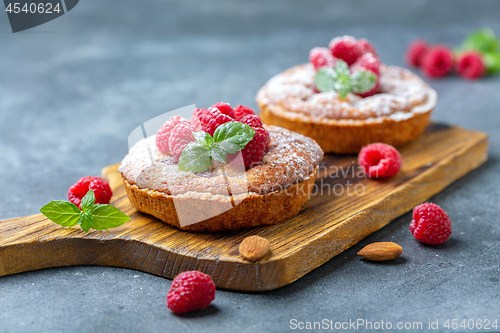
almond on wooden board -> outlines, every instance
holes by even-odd
[[[240,255],[247,259],[251,261],[255,261],[263,257],[269,251],[270,245],[268,240],[259,236],[254,235],[247,237],[240,243],[239,247],[239,251]]]
[[[378,242],[367,245],[357,253],[357,254],[369,260],[376,261],[380,261],[391,260],[396,258],[400,256],[403,252],[403,250],[401,246],[395,243],[391,242]]]

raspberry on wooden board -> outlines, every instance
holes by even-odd
[[[402,159],[400,154],[397,149],[389,145],[382,143],[374,143],[362,148],[358,157],[359,164],[364,170],[368,177],[373,178],[385,178],[393,176],[397,174],[401,168],[402,164]]]

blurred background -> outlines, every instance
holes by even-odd
[[[34,214],[49,200],[65,199],[68,188],[80,177],[99,174],[103,167],[120,162],[128,150],[127,137],[134,128],[157,115],[191,104],[206,107],[220,101],[256,108],[255,93],[270,77],[296,64],[307,62],[309,49],[326,45],[334,37],[348,34],[371,41],[385,64],[404,66],[405,47],[416,38],[455,47],[473,30],[489,26],[500,35],[500,2],[493,0],[336,1],[260,0],[244,1],[82,0],[70,12],[48,23],[13,34],[6,14],[0,13],[0,219]],[[495,296],[490,288],[498,286],[498,244],[480,255],[494,263],[487,272],[471,268],[450,282],[449,277],[461,270],[453,260],[435,263],[428,270],[440,273],[435,285],[441,282],[446,288],[432,291],[413,282],[406,288],[404,282],[394,291],[363,284],[356,286],[357,265],[352,262],[357,250],[371,241],[396,237],[413,245],[407,226],[410,215],[406,215],[289,287],[260,296],[224,292],[218,293],[218,324],[208,317],[189,326],[167,312],[163,301],[171,281],[139,272],[101,267],[73,267],[0,277],[0,331],[54,330],[61,327],[71,328],[66,310],[80,311],[82,301],[94,320],[93,325],[80,318],[75,319],[79,328],[112,327],[125,331],[162,329],[167,321],[174,332],[203,327],[207,330],[264,329],[274,325],[274,331],[286,330],[291,316],[306,312],[312,320],[317,310],[349,319],[360,313],[375,318],[406,318],[398,312],[410,304],[418,306],[417,315],[425,319],[432,315],[470,315],[470,307],[479,316],[498,307],[498,288]],[[433,199],[455,217],[458,226],[468,227],[471,220],[498,221],[499,179],[498,173],[500,109],[499,77],[491,76],[472,82],[454,75],[438,80],[425,79],[440,95],[432,120],[488,132],[491,144],[489,162]],[[402,279],[415,273],[426,261],[410,261],[406,269],[398,271]],[[487,228],[498,239],[499,227],[480,225],[469,230],[480,242],[481,228]],[[390,266],[372,266],[369,272],[390,270]],[[464,211],[472,195],[478,204]],[[388,297],[394,306],[379,306],[380,302]],[[438,311],[444,303],[446,312]]]

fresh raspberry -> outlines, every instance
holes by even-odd
[[[235,116],[236,116],[236,120],[240,121],[242,118],[248,115],[255,115],[255,114],[254,110],[246,106],[240,105],[238,105],[238,106],[234,108]]]
[[[73,185],[69,188],[68,193],[68,200],[80,208],[81,201],[83,197],[87,194],[89,190],[93,190],[95,195],[96,200],[95,203],[100,204],[109,204],[110,200],[112,196],[112,192],[109,185],[106,181],[99,177],[91,176],[81,178]]]
[[[401,168],[402,160],[400,153],[392,146],[382,143],[374,143],[362,148],[358,157],[359,164],[370,178],[385,178],[390,177],[398,173]]]
[[[255,166],[259,165],[265,152],[269,146],[270,140],[269,134],[267,130],[261,127],[253,127],[256,133],[254,137],[245,147],[242,151],[242,155],[246,169],[249,169]]]
[[[309,55],[309,60],[316,70],[318,70],[323,67],[327,66],[328,67],[333,67],[335,64],[335,59],[328,48],[320,47],[316,47],[312,49],[311,48]]]
[[[447,47],[442,45],[438,45],[432,47],[425,52],[422,61],[422,69],[427,76],[435,78],[442,77],[447,75],[451,72],[453,65],[453,60],[452,51]]]
[[[211,106],[211,108],[217,108],[221,113],[226,115],[232,118],[232,119],[236,119],[235,116],[235,112],[231,106],[227,103],[220,102]]]
[[[360,57],[357,60],[351,67],[351,71],[354,72],[358,70],[367,70],[371,71],[376,74],[375,75],[379,77],[380,75],[380,68],[381,62],[379,58],[372,53],[370,52],[364,54]]]
[[[355,38],[351,36],[345,36],[341,37],[333,38],[329,44],[329,48],[333,57],[343,60],[349,65],[353,64],[362,54],[362,49]]]
[[[178,124],[182,122],[188,122],[186,119],[180,116],[175,116],[168,119],[165,123],[160,129],[157,134],[156,139],[156,145],[159,151],[164,154],[170,154],[169,144],[169,140],[172,129]]]
[[[375,55],[377,54],[375,49],[373,45],[365,39],[363,38],[361,39],[359,39],[357,43],[361,50],[361,54],[370,53],[374,54]]]
[[[481,77],[485,75],[486,71],[486,67],[483,60],[482,56],[479,52],[473,51],[469,51],[461,54],[458,59],[457,67],[457,71],[459,75],[467,79],[473,80]]]
[[[256,115],[248,115],[244,117],[239,121],[246,124],[253,128],[256,128],[263,127],[263,125],[261,119]]]
[[[410,231],[416,239],[424,243],[432,245],[436,245],[444,243],[450,236],[452,232],[451,224],[451,220],[445,211],[437,205],[433,203],[425,203],[417,206],[413,209],[413,219],[410,224]]]
[[[217,127],[221,125],[230,121],[234,121],[234,119],[222,113],[216,108],[209,108],[207,112],[203,117],[201,123],[202,121],[202,126],[203,130],[213,136],[214,133]]]
[[[192,133],[196,131],[195,126],[189,122],[181,122],[174,127],[171,133],[169,141],[169,145],[171,154],[177,162],[178,161],[185,147],[191,142],[195,141],[194,137]]]
[[[207,113],[207,109],[201,108],[197,108],[193,113],[191,118],[191,122],[195,127],[197,130],[202,131],[202,124],[201,120],[203,116]]]
[[[418,39],[409,44],[409,45],[406,52],[406,56],[405,56],[407,64],[417,67],[421,66],[423,58],[429,47],[428,43],[422,39]]]
[[[195,310],[202,309],[206,307],[214,300],[216,287],[210,276],[198,271],[187,271],[181,273],[174,278],[167,296],[167,307],[175,313],[180,314]]]

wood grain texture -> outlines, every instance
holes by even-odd
[[[411,209],[416,205],[428,199],[487,160],[488,139],[487,134],[439,124],[432,124],[419,139],[402,147],[403,169],[397,176],[386,180],[373,180],[357,176],[353,171],[357,165],[355,156],[326,155],[322,163],[311,198],[296,217],[277,225],[257,228],[236,232],[214,233],[190,233],[168,226],[155,218],[137,211],[130,205],[116,165],[103,169],[102,176],[109,180],[114,193],[111,203],[133,218],[121,227],[105,231],[92,231],[86,234],[79,227],[63,228],[48,220],[40,214],[0,221],[0,276],[50,267],[77,265],[99,265],[130,268],[173,279],[181,271],[196,269],[209,274],[219,288],[252,291],[269,290],[286,285],[296,280]],[[249,235],[258,235],[270,241],[271,249],[268,254],[254,263],[242,258],[238,252],[239,243]],[[358,195],[353,192],[357,184],[358,193],[364,188],[364,194]],[[341,168],[348,171],[349,175],[342,175]]]

